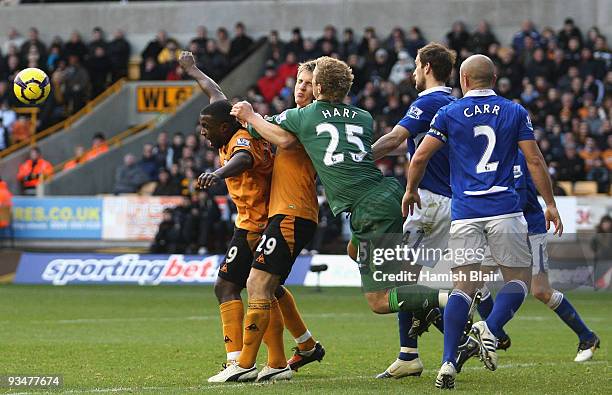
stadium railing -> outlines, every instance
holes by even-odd
[[[10,146],[6,149],[0,152],[0,159],[6,157],[12,153],[26,147],[35,145],[37,142],[62,130],[68,128],[75,122],[84,116],[92,112],[95,107],[102,101],[111,95],[121,90],[126,80],[124,79],[120,79],[95,98],[89,102],[80,110],[63,121],[56,124],[38,133],[34,133],[31,138]]]
[[[135,133],[130,136],[125,137],[119,145],[114,147],[107,152],[68,171],[59,173],[43,184],[44,191],[39,192],[43,196],[95,195],[113,192],[114,185],[115,169],[122,163],[124,156],[128,153],[140,155],[144,144],[148,143],[155,144],[158,136],[161,132],[175,133],[180,132],[184,133],[193,131],[197,120],[197,115],[203,106],[208,105],[208,98],[197,88],[193,96],[177,108],[175,113],[163,113],[155,126],[145,132]],[[257,80],[264,66],[268,47],[264,38],[258,42],[248,57],[219,83],[228,97],[242,96]],[[182,81],[182,83],[194,83],[191,81]],[[153,80],[142,83],[155,83]],[[133,95],[131,100],[136,99]],[[94,171],[96,176],[92,177]]]
[[[110,148],[116,147],[121,145],[125,139],[142,131],[153,128],[157,124],[157,119],[153,119],[131,127],[111,138],[105,141],[108,146]],[[77,157],[72,157],[54,166],[54,174],[58,174],[58,173],[63,171],[64,166],[69,162],[73,160],[77,159]]]

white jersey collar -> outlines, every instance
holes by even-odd
[[[491,89],[474,89],[476,90],[471,90],[467,92],[464,96],[465,97],[469,97],[473,96],[474,97],[491,96],[495,96],[497,94]]]
[[[419,97],[435,92],[444,92],[448,94],[452,93],[452,88],[444,86],[435,86],[437,87],[430,88],[423,91],[418,94]]]

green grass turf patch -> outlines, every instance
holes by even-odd
[[[286,393],[290,391],[317,393],[438,393],[434,384],[442,353],[442,336],[434,329],[420,339],[419,351],[426,369],[421,377],[398,380],[377,380],[372,377],[382,371],[395,359],[399,347],[395,315],[377,316],[370,312],[358,288],[331,288],[317,294],[312,288],[291,287],[311,333],[326,347],[327,355],[322,363],[313,363],[301,369],[290,382],[267,384],[207,384],[207,378],[219,371],[225,356],[217,304],[211,287],[65,286],[0,286],[0,374],[64,374],[64,391],[71,393],[250,393]],[[457,380],[457,391],[465,393],[594,393],[609,393],[612,384],[608,349],[612,335],[612,293],[574,292],[567,295],[587,323],[602,339],[602,347],[596,354],[593,362],[582,364],[573,363],[578,339],[546,306],[530,297],[506,328],[512,339],[512,349],[500,353],[499,370],[488,372],[477,359],[469,361]],[[288,358],[295,343],[286,332],[286,349]],[[260,351],[258,364],[265,363],[265,347]],[[33,392],[30,388],[17,392]]]

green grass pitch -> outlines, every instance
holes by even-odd
[[[437,393],[434,383],[441,356],[442,337],[435,329],[421,338],[419,350],[426,369],[420,378],[411,377],[400,380],[377,380],[372,377],[386,368],[395,358],[398,348],[396,319],[394,315],[377,316],[370,312],[358,289],[350,288],[325,289],[320,294],[309,288],[292,287],[310,331],[326,346],[327,354],[322,363],[314,363],[301,369],[290,382],[266,384],[208,384],[205,379],[218,371],[225,357],[216,302],[211,287],[31,286],[0,286],[0,374],[64,374],[64,391],[71,393],[249,393],[394,393]],[[612,383],[608,349],[612,336],[612,293],[569,293],[569,298],[590,327],[602,338],[602,346],[591,363],[573,363],[578,338],[546,307],[531,296],[507,328],[514,344],[508,352],[500,352],[499,370],[489,372],[476,360],[469,361],[457,380],[457,391],[464,393],[551,393],[578,393],[582,394],[609,393]],[[295,342],[286,334],[287,357]],[[265,349],[261,349],[258,361],[261,365],[265,360]],[[30,393],[32,389],[19,389],[19,393]]]

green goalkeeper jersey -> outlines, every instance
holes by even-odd
[[[274,117],[273,122],[296,135],[308,154],[325,188],[327,198],[334,215],[346,211],[351,211],[357,201],[383,179],[382,173],[376,166],[372,158],[373,118],[368,112],[354,106],[323,101],[316,101],[306,107],[290,109]]]

